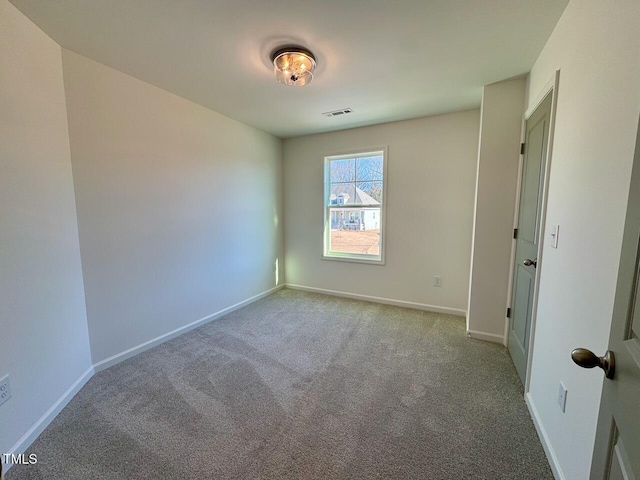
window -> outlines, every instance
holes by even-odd
[[[324,234],[323,258],[327,259],[384,264],[385,175],[386,169],[386,147],[360,153],[329,156],[325,157]]]

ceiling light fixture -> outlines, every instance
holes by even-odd
[[[316,61],[314,56],[310,51],[297,47],[290,47],[286,48],[282,48],[273,53],[272,58],[275,76],[280,83],[292,86],[302,86],[311,82],[314,76],[313,73],[316,66]]]

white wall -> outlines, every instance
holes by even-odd
[[[0,335],[0,378],[9,373],[13,397],[0,407],[0,453],[11,452],[25,434],[91,366],[70,155],[60,47],[5,0],[0,0]],[[38,430],[25,442],[32,441]]]
[[[495,83],[484,87],[481,114],[480,141],[477,165],[476,195],[468,314],[467,319],[467,328],[472,337],[499,342],[504,342],[506,308],[509,303],[508,294],[512,244],[522,120],[525,108],[526,78]]]
[[[285,232],[287,284],[379,297],[454,309],[463,314],[467,305],[473,207],[479,125],[479,110],[471,110],[457,113],[289,139],[284,141]],[[321,259],[323,232],[323,170],[324,155],[388,145],[388,166],[386,238],[386,266],[339,262]],[[433,275],[442,276],[442,287],[433,287]]]
[[[529,401],[543,430],[561,476],[567,479],[588,479],[603,379],[602,371],[580,369],[570,360],[570,351],[576,347],[586,347],[602,355],[607,348],[632,162],[640,111],[640,2],[633,0],[606,2],[594,0],[572,0],[531,71],[529,93],[531,105],[556,69],[561,68],[547,215],[547,235],[544,244]],[[558,385],[561,380],[568,389],[566,413],[562,414],[556,403]],[[550,249],[548,232],[553,224],[560,224],[559,249]]]
[[[72,154],[89,328],[93,361],[99,362],[275,287],[274,261],[282,258],[281,167],[282,147],[281,140],[88,59],[64,50],[63,59]]]

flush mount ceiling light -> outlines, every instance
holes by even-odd
[[[313,54],[307,50],[296,47],[290,47],[286,48],[282,48],[273,53],[272,60],[274,67],[274,72],[278,81],[286,85],[295,86],[302,86],[311,82],[313,78],[313,74],[316,64],[315,58]]]

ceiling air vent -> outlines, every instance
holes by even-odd
[[[327,117],[332,117],[339,116],[351,113],[354,111],[350,108],[346,108],[345,109],[335,110],[337,111],[326,112],[322,114]]]

